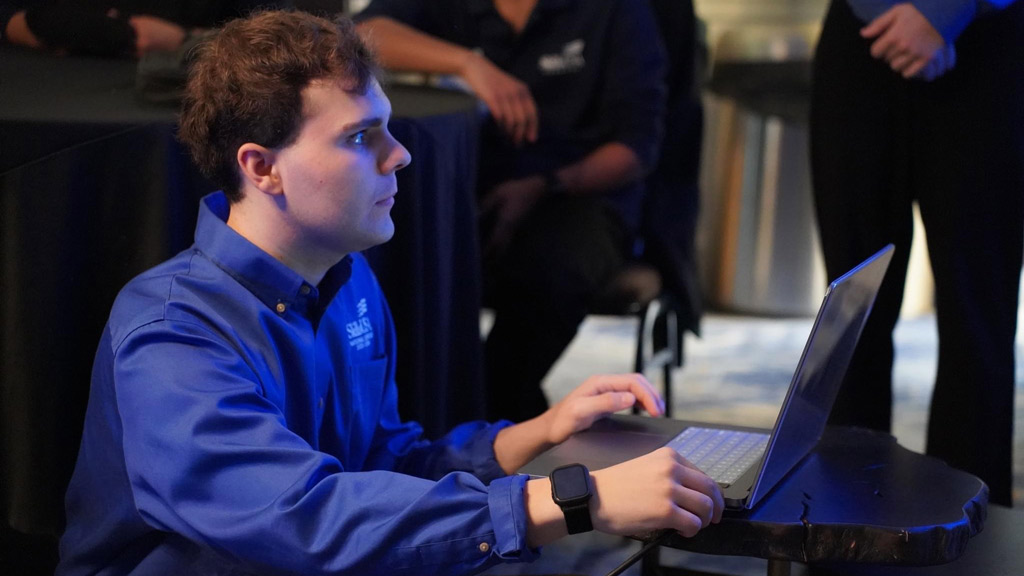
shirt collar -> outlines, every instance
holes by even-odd
[[[471,14],[478,15],[489,12],[496,12],[494,5],[494,0],[469,0],[468,5],[468,9]],[[577,0],[538,0],[535,10],[546,10],[567,7]]]
[[[321,310],[347,281],[351,273],[351,256],[348,255],[328,271],[321,285],[326,289],[320,294],[296,272],[249,241],[226,224],[231,207],[222,191],[205,196],[201,202],[195,237],[195,246],[214,263],[244,286],[267,306],[280,312],[297,304],[305,314],[315,309],[313,304],[319,301]]]

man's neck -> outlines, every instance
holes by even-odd
[[[494,4],[495,8],[502,17],[513,29],[518,34],[522,32],[526,25],[535,7],[539,0],[494,0]]]
[[[227,221],[228,226],[247,240],[297,273],[311,285],[317,286],[330,268],[345,256],[331,260],[326,258],[311,258],[308,250],[300,248],[295,240],[297,236],[290,227],[269,217],[260,216],[261,210],[243,200],[231,205]]]

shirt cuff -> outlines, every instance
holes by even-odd
[[[948,44],[952,44],[975,17],[977,9],[977,0],[916,0],[912,3],[942,36]]]
[[[527,541],[526,514],[524,496],[525,485],[529,477],[525,475],[515,475],[497,479],[489,485],[488,502],[491,520],[494,529],[495,539],[494,553],[504,561],[531,562],[539,557],[540,549],[528,548]]]
[[[478,431],[477,437],[473,439],[470,457],[473,473],[485,484],[508,475],[501,467],[497,461],[494,449],[494,442],[497,435],[500,431],[512,425],[510,421],[502,420]]]

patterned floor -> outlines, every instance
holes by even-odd
[[[717,421],[743,421],[751,425],[771,427],[813,321],[809,318],[785,319],[713,314],[705,318],[701,340],[688,335],[686,365],[675,377],[675,414],[681,418]],[[902,320],[895,331],[897,357],[894,372],[894,435],[903,446],[923,452],[927,411],[936,364],[936,340],[934,315],[927,314]],[[589,317],[575,340],[544,383],[545,390],[552,401],[563,396],[589,374],[630,370],[636,322],[628,318]],[[542,560],[529,566],[505,566],[488,574],[549,574],[553,573],[606,574],[638,547],[635,543],[622,539],[599,535],[566,539],[546,552]],[[663,560],[669,564],[681,564],[691,569],[737,574],[765,574],[767,562],[757,559],[703,556],[669,552]],[[1024,501],[1024,427],[1018,425],[1015,440],[1015,500],[1018,506]],[[1018,391],[1024,379],[1024,366],[1019,360],[1017,373]],[[1017,393],[1018,420],[1024,407],[1024,394]],[[1018,338],[1018,358],[1024,357],[1024,339]],[[639,574],[635,567],[625,574]]]

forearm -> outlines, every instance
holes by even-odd
[[[565,166],[555,172],[567,193],[574,195],[582,195],[605,192],[631,183],[645,176],[644,166],[637,154],[630,147],[618,142],[609,142],[599,147],[579,161]]]
[[[553,446],[549,438],[551,412],[547,411],[540,416],[501,430],[495,438],[493,447],[496,460],[506,474],[512,474],[542,452]]]
[[[43,47],[42,43],[32,32],[28,26],[24,10],[16,12],[6,23],[4,32],[4,36],[9,43],[38,49]]]
[[[382,65],[389,69],[430,73],[462,75],[469,61],[476,56],[474,52],[461,46],[439,39],[393,19],[384,17],[374,17],[357,24],[357,30],[360,35],[374,50]]]

